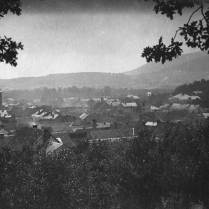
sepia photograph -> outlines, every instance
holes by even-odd
[[[0,209],[209,209],[209,0],[0,0]]]

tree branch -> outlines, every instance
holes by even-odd
[[[205,15],[203,9],[204,11],[203,1],[201,0],[201,7],[200,5],[201,9],[202,16],[203,16],[205,20],[207,19]]]
[[[188,25],[192,17],[198,10],[202,8],[202,6],[199,7],[194,11],[193,12],[190,16],[188,21],[187,23]]]
[[[188,23],[192,20],[191,19],[196,12],[202,8],[202,6],[199,7],[194,11],[193,12],[190,16],[188,21],[187,24],[190,24]],[[183,29],[181,28],[178,29],[178,31],[177,29],[173,39],[175,40],[176,37],[178,32]]]

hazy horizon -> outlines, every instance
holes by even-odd
[[[87,2],[83,0],[79,0],[75,2],[72,0],[47,0],[43,1],[35,0],[23,0],[22,16],[11,15],[10,13],[0,20],[1,27],[0,36],[5,36],[10,37],[17,42],[21,41],[24,46],[24,51],[19,51],[18,60],[18,67],[12,67],[4,63],[0,63],[1,74],[0,79],[4,79],[22,77],[33,77],[44,76],[50,74],[88,72],[101,72],[120,73],[136,69],[146,63],[145,59],[140,57],[144,47],[155,45],[161,35],[167,43],[173,36],[176,30],[180,26],[188,19],[189,13],[182,17],[178,16],[172,21],[160,14],[156,14],[152,11],[153,7],[152,3],[143,3],[136,0],[126,0],[122,1],[114,0],[92,0]],[[184,48],[184,53],[191,53],[192,49]]]

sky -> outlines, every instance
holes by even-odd
[[[153,13],[153,3],[140,2],[139,0],[55,0],[22,0],[22,12],[20,16],[8,14],[0,20],[0,36],[7,36],[18,42],[22,42],[25,50],[19,51],[17,68],[4,63],[0,63],[0,79],[4,79],[22,77],[31,77],[44,76],[50,74],[66,73],[89,72],[104,72],[119,73],[135,69],[146,63],[145,59],[141,57],[144,47],[156,45],[161,35],[167,44],[174,35],[177,28],[187,21],[190,13],[188,12],[182,17],[176,16],[174,20],[170,21],[167,17]],[[192,52],[189,48],[184,48],[184,53]]]

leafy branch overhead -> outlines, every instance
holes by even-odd
[[[7,38],[6,36],[3,38],[0,37],[0,62],[5,62],[7,64],[9,63],[10,65],[15,66],[17,65],[17,57],[18,53],[17,50],[20,49],[22,50],[23,49],[23,45],[21,43],[17,43],[10,38]]]
[[[142,53],[142,57],[146,58],[147,62],[151,62],[152,61],[165,63],[166,61],[170,61],[175,58],[181,55],[183,51],[182,48],[183,42],[175,41],[175,39],[178,33],[183,37],[187,46],[193,48],[198,48],[203,51],[207,51],[209,55],[209,1],[205,0],[166,0],[168,1],[162,0],[150,0],[156,3],[153,10],[154,10],[156,14],[160,13],[163,15],[165,15],[172,20],[173,20],[175,14],[183,15],[183,8],[192,8],[197,7],[191,14],[189,18],[187,23],[186,23],[176,31],[176,33],[172,39],[171,38],[171,43],[167,46],[163,43],[163,39],[161,36],[158,44],[152,47],[146,47]],[[191,21],[193,15],[198,12],[200,12],[202,16],[202,19],[195,21]],[[149,0],[143,0],[148,2]]]
[[[23,49],[23,45],[14,41],[10,38],[7,38],[5,35],[4,37],[0,37],[0,62],[6,62],[4,63],[9,64],[12,66],[16,66],[17,64],[17,57],[18,53],[17,50],[21,50]],[[4,17],[8,12],[12,12],[13,14],[20,15],[21,13],[21,7],[22,5],[20,0],[0,0],[0,19]]]

